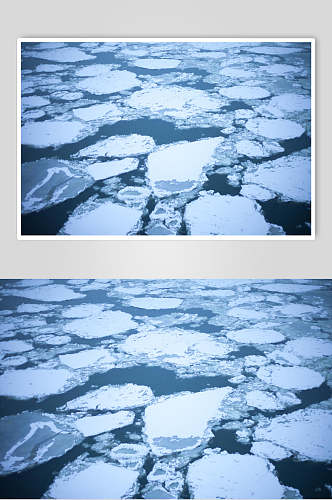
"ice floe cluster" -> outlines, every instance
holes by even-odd
[[[148,235],[152,236],[197,235],[303,235],[311,233],[311,92],[310,43],[304,42],[122,42],[26,42],[22,44],[21,114],[22,170],[22,234],[101,235]]]
[[[70,280],[4,280],[0,284],[0,408],[0,482],[7,497],[13,496],[12,484],[16,484],[15,497],[25,499],[27,491],[20,480],[22,471],[34,498],[307,498],[330,496],[329,472],[332,460],[332,337],[332,282],[328,280]],[[44,481],[35,481],[36,472]]]

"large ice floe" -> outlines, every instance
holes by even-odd
[[[78,88],[82,90],[87,91],[92,94],[100,95],[105,94],[111,94],[128,89],[135,87],[139,87],[141,83],[136,77],[135,73],[126,70],[122,71],[115,70],[108,73],[104,75],[100,75],[91,77],[84,79],[79,80],[76,84]]]
[[[48,120],[36,122],[29,122],[24,125],[21,130],[22,144],[32,146],[36,148],[58,147],[64,144],[77,142],[90,133],[85,124],[77,120],[66,121],[53,119],[55,120]]]

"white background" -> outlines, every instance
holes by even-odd
[[[328,151],[332,149],[331,102],[331,3],[327,0],[249,0],[105,0],[57,0],[45,2],[45,0],[7,0],[2,4],[1,49],[2,58],[1,71],[1,154],[0,210],[1,215],[0,278],[77,278],[81,277],[148,278],[260,277],[287,278],[332,278],[332,235],[331,212],[332,162]],[[18,241],[16,237],[16,39],[22,37],[123,37],[272,37],[316,37],[316,241],[199,241],[195,240],[157,241],[53,241]]]

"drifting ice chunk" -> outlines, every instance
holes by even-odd
[[[34,300],[49,302],[61,302],[69,300],[84,298],[85,294],[74,292],[71,288],[64,285],[56,284],[54,285],[47,285],[36,287],[26,288],[22,290],[18,289],[11,289],[5,294],[21,297],[28,298]]]
[[[107,117],[108,121],[115,121],[120,119],[122,115],[120,110],[115,104],[111,103],[105,103],[101,104],[97,104],[92,106],[81,108],[77,108],[73,110],[73,114],[78,118],[85,121],[95,120]]]
[[[138,168],[139,161],[135,158],[126,158],[121,160],[117,160],[95,163],[87,167],[87,172],[96,180],[106,179],[107,178],[120,175],[127,172],[135,170]]]
[[[6,341],[0,342],[0,353],[6,353],[4,354],[11,353],[17,353],[29,351],[33,349],[33,345],[27,342],[20,340],[9,340],[11,341]]]
[[[228,338],[237,342],[248,343],[260,344],[271,343],[276,343],[281,342],[286,338],[281,333],[273,330],[254,328],[244,329],[235,331],[227,332],[227,336]]]
[[[262,235],[269,234],[270,226],[265,220],[257,205],[253,200],[239,196],[221,195],[218,193],[213,195],[209,194],[202,195],[196,200],[186,205],[184,217],[192,235]]]
[[[68,402],[66,404],[63,408],[67,410],[117,410],[135,407],[145,406],[154,399],[153,393],[149,387],[132,384],[105,386],[90,392],[85,395]]]
[[[92,94],[100,95],[105,94],[110,94],[118,92],[135,87],[141,86],[141,82],[136,77],[135,73],[130,72],[126,70],[121,71],[117,70],[112,71],[105,75],[101,75],[80,80],[76,84],[79,89],[90,92]]]
[[[295,355],[305,359],[316,358],[314,357],[331,356],[332,354],[332,342],[327,340],[320,339],[314,338],[302,337],[288,342],[285,344],[284,351]]]
[[[256,74],[252,71],[244,70],[240,68],[230,67],[224,67],[220,72],[221,75],[227,76],[233,78],[246,79],[253,78]]]
[[[300,52],[304,49],[300,48],[286,47],[280,47],[276,45],[274,46],[262,45],[264,46],[246,48],[247,51],[259,54],[274,55],[279,55],[281,56],[295,53]]]
[[[240,86],[228,87],[219,89],[219,93],[224,96],[235,99],[262,99],[270,96],[270,92],[265,89],[260,87],[244,86]]]
[[[196,186],[202,175],[203,168],[211,165],[215,163],[214,154],[216,148],[223,142],[224,138],[210,138],[192,142],[182,142],[161,147],[156,151],[150,154],[147,161],[148,177],[156,193],[161,196],[181,191],[189,191]]]
[[[71,333],[84,338],[99,338],[121,333],[133,329],[137,326],[136,322],[132,320],[132,316],[130,314],[120,311],[106,311],[101,313],[98,315],[92,315],[83,319],[77,319],[67,322],[64,326],[64,330],[69,333]]]
[[[48,491],[43,497],[50,498],[64,499],[62,498],[79,499],[132,498],[136,490],[136,482],[138,478],[138,472],[128,469],[107,463],[101,460],[85,461],[79,459],[64,468],[51,485]]]
[[[279,153],[284,151],[284,148],[280,146],[277,142],[266,142],[262,144],[257,141],[252,141],[244,139],[236,142],[236,150],[240,155],[244,155],[248,157],[259,158],[267,157],[273,154]]]
[[[256,285],[255,284],[255,288],[262,290],[271,292],[284,293],[297,293],[295,294],[314,291],[322,289],[323,287],[319,285],[304,284],[288,283],[270,283],[272,284]]]
[[[78,62],[78,61],[94,59],[96,56],[86,54],[85,52],[78,48],[74,47],[65,47],[63,48],[57,48],[53,50],[46,50],[31,52],[29,53],[30,57],[35,57],[40,59],[44,59],[59,62]]]
[[[275,107],[284,111],[289,112],[296,112],[306,110],[311,110],[311,101],[310,96],[306,96],[295,94],[286,93],[288,94],[283,94],[279,96],[275,96],[270,99],[269,107]]]
[[[111,450],[110,456],[115,460],[120,463],[120,465],[127,467],[131,469],[138,469],[142,467],[144,463],[145,458],[149,451],[149,448],[143,445],[139,444],[126,443],[122,443]]]
[[[159,59],[138,59],[134,60],[132,64],[138,67],[149,69],[160,69],[173,68],[177,67],[180,63],[182,61],[175,59],[161,59],[157,58]]]
[[[129,425],[133,423],[135,417],[135,413],[130,411],[119,411],[121,412],[107,414],[103,415],[91,416],[84,417],[75,422],[76,428],[86,437],[96,435]]]
[[[145,409],[145,432],[153,453],[159,456],[167,454],[171,454],[177,451],[194,449],[212,436],[211,427],[220,417],[221,413],[221,406],[222,402],[233,390],[229,387],[211,389],[197,393],[184,393],[160,398],[153,404]]]
[[[300,404],[301,400],[296,397],[293,393],[278,393],[275,395],[271,393],[259,390],[249,391],[246,395],[246,401],[248,405],[257,408],[261,410],[280,410],[292,405]]]
[[[273,466],[265,459],[247,454],[242,455],[238,454],[218,454],[214,452],[209,454],[189,465],[188,478],[189,490],[193,498],[251,498],[255,499],[260,498],[271,499],[282,498],[284,492],[284,488],[279,482],[274,472]]]
[[[254,442],[251,448],[250,452],[255,455],[262,456],[260,457],[271,459],[276,461],[281,460],[287,458],[292,455],[289,451],[282,447],[272,443],[268,441],[257,441],[259,442]]]
[[[105,366],[109,369],[114,367],[114,363],[115,359],[106,349],[93,349],[81,351],[77,353],[61,355],[59,357],[61,363],[74,369],[78,369],[87,367],[91,367],[93,365],[101,366]]]
[[[62,145],[79,141],[82,138],[89,133],[86,128],[85,124],[79,121],[46,120],[41,122],[29,122],[24,125],[21,130],[22,144],[32,146],[36,148],[58,147]]]
[[[20,370],[9,370],[0,376],[0,395],[11,397],[17,399],[43,398],[43,397],[64,392],[72,387],[74,381],[72,373],[68,370],[64,369],[32,368],[27,368]]]
[[[265,422],[257,426],[255,433],[255,440],[264,440],[272,442],[298,453],[303,457],[316,461],[326,462],[332,460],[332,415],[329,411],[308,408],[299,410],[289,414],[278,416],[270,420],[267,426]]]
[[[67,308],[62,311],[62,316],[66,318],[87,318],[91,316],[99,315],[104,311],[105,305],[103,304],[79,304],[81,305],[74,306]]]
[[[48,311],[52,310],[50,305],[36,304],[22,304],[17,307],[17,312],[20,313],[36,313]]]
[[[148,309],[170,309],[179,307],[183,301],[182,299],[172,298],[163,298],[146,297],[142,298],[134,298],[129,301],[129,305],[139,308]]]
[[[66,69],[67,69],[65,65],[53,64],[39,64],[35,69],[36,72],[44,72],[48,73],[48,72],[52,73],[56,71],[62,71]]]
[[[262,67],[261,70],[271,74],[274,75],[283,75],[289,73],[294,73],[301,72],[302,68],[285,64],[273,64],[275,65],[266,66]]]
[[[324,381],[324,377],[319,373],[309,368],[296,366],[288,367],[276,365],[266,366],[259,368],[256,374],[256,376],[268,384],[280,387],[284,389],[305,390],[319,387]]]
[[[47,98],[39,96],[29,96],[27,97],[23,97],[21,100],[21,104],[23,109],[37,108],[40,107],[50,104],[50,102]]]
[[[266,201],[274,198],[275,197],[275,193],[274,193],[269,190],[255,184],[247,184],[242,186],[240,193],[242,196],[261,201]]]
[[[290,304],[282,306],[279,306],[274,308],[277,313],[283,316],[290,317],[299,317],[307,315],[314,314],[319,312],[319,308],[317,307],[305,304],[297,304],[293,303],[295,304]]]
[[[76,155],[80,157],[89,157],[94,158],[101,157],[123,157],[146,154],[150,152],[154,149],[155,145],[153,138],[136,134],[130,134],[132,135],[114,136],[110,137],[93,145],[83,149]]]
[[[141,212],[134,208],[124,206],[110,202],[105,202],[90,211],[79,213],[81,209],[83,210],[84,206],[79,207],[79,212],[71,215],[61,231],[63,234],[74,235],[125,235],[132,231],[135,226],[138,222],[141,216]]]
[[[306,131],[300,124],[290,120],[279,119],[257,118],[253,118],[246,121],[245,127],[252,133],[273,139],[285,140],[294,138],[299,137]]]
[[[0,419],[0,439],[1,443],[0,456],[0,475],[21,471],[28,468],[38,465],[52,459],[63,455],[82,440],[82,436],[78,432],[73,430],[72,426],[66,424],[64,419],[60,419],[52,415],[36,412],[25,412],[20,414],[8,416]]]
[[[297,154],[260,164],[255,171],[249,171],[245,172],[243,180],[244,184],[257,184],[279,194],[283,200],[290,200],[300,202],[310,202],[311,198],[311,165],[310,158]]]
[[[19,366],[27,362],[28,360],[25,356],[21,355],[16,355],[18,356],[12,356],[1,360],[1,366],[4,367],[12,367]]]

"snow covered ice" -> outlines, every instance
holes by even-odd
[[[329,480],[332,457],[332,337],[332,280],[217,279],[119,280],[115,279],[21,280],[0,281],[0,400],[0,487],[7,498],[115,498],[330,498]]]
[[[311,42],[228,42],[156,41],[145,42],[22,42],[21,78],[21,210],[22,216],[21,233],[25,236],[51,235],[91,237],[124,236],[170,237],[191,236],[234,236],[253,237],[307,236],[311,234],[311,108]],[[127,189],[144,193],[137,201],[122,195]]]

